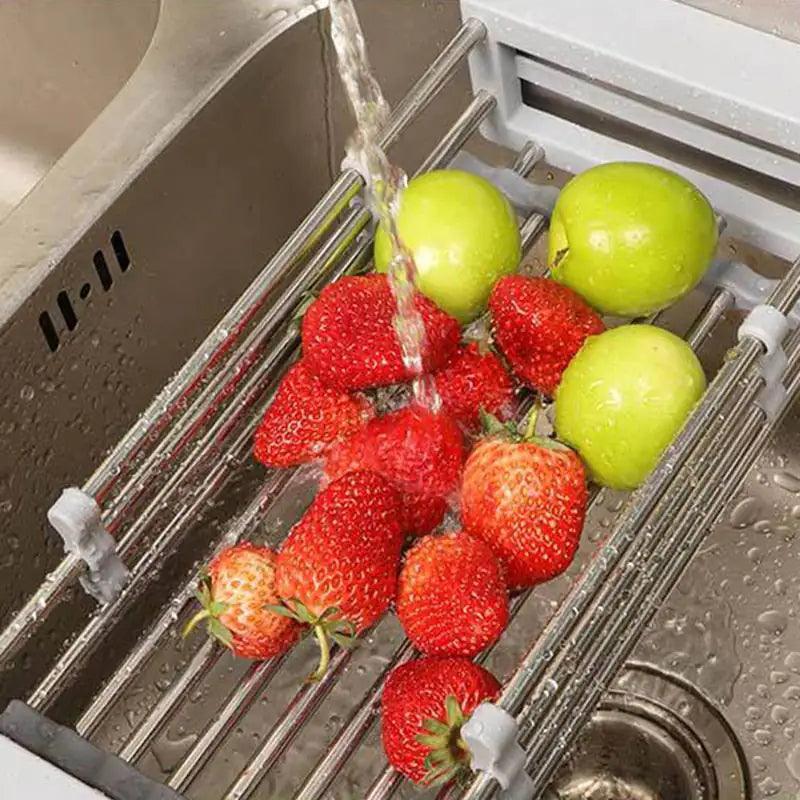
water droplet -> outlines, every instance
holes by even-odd
[[[800,494],[800,477],[788,471],[774,473],[773,479],[774,483],[786,491],[796,494]]]
[[[741,529],[745,528],[753,524],[758,519],[760,508],[759,502],[756,498],[750,497],[742,500],[734,506],[729,518],[730,523],[734,528]]]
[[[788,754],[785,761],[787,769],[795,780],[800,781],[800,745],[796,745]]]
[[[759,745],[763,746],[767,746],[771,744],[773,740],[773,736],[770,730],[766,729],[757,729],[753,734],[753,738]]]
[[[770,716],[773,722],[778,725],[783,725],[789,721],[790,717],[790,711],[784,706],[776,705],[772,708]]]
[[[166,733],[151,745],[151,750],[162,771],[167,774],[173,771],[192,745],[197,741],[198,737],[197,733],[191,733],[180,736],[176,738],[172,738]]]
[[[786,628],[787,624],[786,618],[781,612],[771,609],[759,615],[757,621],[763,630],[776,636],[782,635]]]

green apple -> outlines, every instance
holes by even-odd
[[[576,291],[602,313],[623,316],[645,315],[666,307],[690,291],[698,282],[709,265],[716,249],[718,233],[715,215],[705,196],[684,178],[663,168],[647,164],[619,162],[605,164],[588,170],[569,181],[559,196],[551,220],[549,239],[549,261],[552,277]]]
[[[670,332],[649,325],[626,325],[589,338],[565,370],[556,394],[555,423],[557,436],[579,452],[597,483],[616,489],[634,489],[645,480],[705,390],[705,376],[697,357],[684,341]]]
[[[504,196],[490,183],[481,177],[458,170],[441,170],[427,173],[413,179],[403,194],[398,216],[398,231],[404,243],[412,251],[418,272],[417,288],[441,308],[463,323],[471,321],[483,312],[492,288],[499,278],[516,270],[521,257],[520,235],[514,210]],[[375,236],[375,267],[380,272],[387,272],[392,253],[388,235],[380,227]]]

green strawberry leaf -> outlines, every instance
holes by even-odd
[[[422,726],[423,728],[433,734],[441,736],[449,736],[450,728],[446,723],[434,718],[428,718],[423,721]]]
[[[208,624],[208,633],[222,644],[232,650],[233,639],[233,635],[230,630],[221,623],[218,619],[210,618]]]
[[[447,695],[445,702],[446,717],[449,729],[451,730],[460,728],[464,721],[464,716],[457,698],[453,695]]]
[[[275,614],[298,621],[299,618],[297,613],[293,610],[281,604],[266,604],[263,608]]]

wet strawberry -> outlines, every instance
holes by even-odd
[[[184,637],[199,623],[206,620],[209,635],[231,649],[235,655],[245,658],[262,660],[279,654],[290,648],[302,635],[302,627],[298,622],[272,612],[267,607],[280,601],[276,590],[276,554],[267,548],[248,543],[242,543],[224,550],[212,560],[198,590],[197,596],[203,608],[189,623],[184,630]]]
[[[344,644],[377,621],[389,606],[395,595],[403,537],[398,519],[400,511],[397,492],[386,480],[377,474],[362,471],[348,473],[319,493],[304,516],[288,535],[278,555],[277,570],[277,589],[285,607],[282,612],[311,627],[319,642],[321,651],[320,667],[313,677],[318,679],[327,669],[330,639]]]
[[[481,353],[477,343],[472,342],[460,348],[445,368],[435,374],[434,383],[442,402],[443,409],[470,432],[480,428],[480,413],[481,409],[503,420],[510,419],[514,410],[514,385],[500,359],[491,352]]]
[[[396,304],[386,275],[374,275],[345,277],[326,287],[305,313],[302,325],[302,339],[304,359],[317,376],[329,386],[345,391],[388,385],[410,380],[413,376],[404,365],[399,341],[394,326]],[[429,372],[443,367],[457,349],[461,331],[457,321],[439,309],[425,297],[418,293],[414,303],[422,317],[426,332],[426,344],[423,356],[423,370]]]
[[[509,622],[508,596],[503,568],[487,543],[463,532],[421,538],[407,554],[400,576],[396,604],[397,615],[408,637],[418,650],[429,655],[451,655],[474,656],[497,640]]]
[[[390,765],[415,782],[433,785],[447,783],[469,770],[470,756],[460,736],[460,730],[476,707],[485,701],[492,701],[498,696],[500,687],[493,675],[467,658],[456,657],[440,658],[431,657],[409,662],[394,669],[387,678],[382,694],[381,709],[383,747]]]
[[[382,475],[391,481],[402,494],[403,526],[407,533],[424,534],[441,522],[447,506],[446,499],[458,488],[464,456],[463,438],[455,422],[446,414],[433,412],[414,404],[375,419],[350,439],[331,449],[325,464],[326,475],[333,479],[353,470],[367,469]]]
[[[508,360],[516,375],[527,384],[548,396],[553,395],[564,370],[589,336],[603,332],[606,328],[599,316],[572,290],[550,279],[515,275],[502,278],[495,286],[489,300],[489,307],[492,317],[495,341]]]
[[[572,561],[578,546],[587,504],[587,487],[583,463],[573,451],[553,440],[536,437],[529,432],[525,437],[518,437],[497,423],[496,434],[479,442],[467,460],[462,485],[462,519],[466,530],[485,541],[506,566],[509,589],[521,589],[551,579],[564,571]]]
[[[348,437],[364,426],[373,415],[373,409],[367,398],[358,394],[349,394],[326,386],[301,361],[290,368],[280,385],[255,434],[254,454],[257,460],[269,467],[288,467],[315,460],[320,457],[329,446]]]

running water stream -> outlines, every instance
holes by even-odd
[[[409,180],[402,169],[390,163],[380,144],[380,135],[388,123],[390,109],[369,64],[364,37],[352,0],[330,0],[331,30],[341,76],[356,119],[357,127],[347,146],[348,159],[357,166],[366,181],[366,197],[369,209],[388,234],[393,254],[388,271],[388,276],[398,309],[394,321],[406,368],[416,376],[413,385],[415,401],[435,411],[439,406],[439,399],[432,380],[422,374],[426,335],[423,319],[414,302],[417,270],[412,254],[404,245],[398,231],[397,218],[403,193]]]

